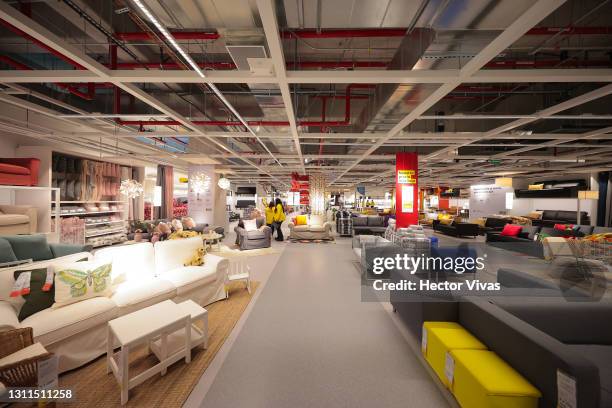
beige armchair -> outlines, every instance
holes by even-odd
[[[289,239],[318,239],[327,240],[332,239],[332,224],[326,220],[326,217],[322,215],[310,215],[308,218],[308,225],[295,225],[291,222],[288,223],[290,234]]]
[[[30,206],[8,205],[0,205],[0,234],[4,235],[21,234],[26,234],[35,233],[37,230],[37,209]]]

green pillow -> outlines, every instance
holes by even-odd
[[[6,238],[0,237],[0,263],[4,263],[17,261],[18,260],[14,252],[10,243]]]
[[[31,272],[30,287],[30,293],[22,296],[25,301],[19,313],[18,318],[19,322],[34,314],[52,306],[54,302],[55,292],[55,286],[52,284],[50,291],[41,291],[45,282],[47,272],[47,268],[41,268],[37,269],[15,271],[14,274],[15,281],[21,273],[27,272]]]
[[[3,238],[7,240],[11,245],[15,255],[19,260],[26,259],[33,259],[33,261],[37,261],[53,259],[53,254],[47,242],[46,236],[41,234],[36,234],[34,235],[20,235],[4,236]]]

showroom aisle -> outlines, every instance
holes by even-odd
[[[442,407],[448,404],[380,303],[361,303],[358,272],[354,265],[349,239],[339,239],[337,244],[316,244],[288,243],[203,401],[201,407],[266,407],[370,407],[374,406],[397,407],[413,406],[426,407]]]

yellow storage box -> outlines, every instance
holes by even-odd
[[[492,351],[482,350],[459,349],[450,351],[445,364],[446,378],[451,384],[451,390],[461,407],[472,408],[537,408],[541,393],[515,370]]]
[[[453,322],[424,322],[423,327],[422,351],[426,360],[436,373],[444,385],[449,387],[450,385],[445,375],[445,364],[447,352],[457,349],[470,349],[487,350],[486,346],[470,333],[457,323]]]

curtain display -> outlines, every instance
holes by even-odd
[[[311,209],[311,214],[316,215],[325,215],[325,195],[326,181],[325,176],[319,174],[315,174],[310,176],[309,183],[309,194]]]
[[[158,219],[171,219],[173,216],[173,198],[174,186],[173,167],[169,166],[158,165],[157,174],[157,180],[156,185],[162,187],[162,197],[161,206],[155,208],[155,217]]]
[[[56,153],[53,153],[52,160],[52,187],[56,187],[60,188],[60,199],[63,201],[94,201],[109,200],[118,196],[120,183],[122,174],[125,170],[129,171],[130,168],[116,164],[77,158]]]

